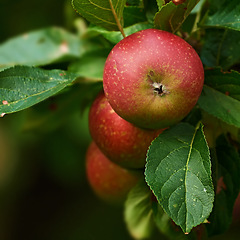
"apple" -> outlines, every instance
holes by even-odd
[[[94,141],[101,150],[109,159],[115,163],[127,168],[144,168],[146,161],[146,155],[148,148],[151,143],[164,129],[156,130],[148,130],[139,128],[128,122],[122,118],[114,111],[109,103],[106,98],[103,92],[101,92],[94,101],[90,109],[89,114],[89,130],[92,137]]]
[[[240,226],[240,194],[239,192],[237,199],[236,197],[235,203],[233,209],[233,225],[235,225]]]
[[[142,128],[155,129],[161,129],[177,123],[183,119],[191,110],[197,102],[202,90],[204,79],[204,72],[201,60],[195,50],[185,41],[181,38],[171,33],[165,31],[154,29],[147,29],[135,33],[125,38],[115,45],[108,56],[104,68],[103,81],[103,85],[106,97],[116,113],[126,120]]]
[[[143,176],[142,171],[136,170],[129,170],[121,167],[109,160],[100,150],[94,142],[92,142],[89,147],[87,151],[86,158],[86,168],[87,176],[89,183],[96,194],[103,200],[109,203],[115,204],[119,204],[123,203],[126,198],[128,193],[136,184]]]

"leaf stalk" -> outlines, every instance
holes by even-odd
[[[109,0],[109,3],[114,17],[117,25],[124,39],[126,36],[124,32],[123,28],[119,20],[115,10],[112,3],[112,0]]]

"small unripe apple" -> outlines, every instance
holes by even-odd
[[[94,142],[92,142],[89,147],[87,151],[86,158],[86,165],[87,177],[89,182],[91,186],[94,191],[99,197],[107,202],[114,204],[119,204],[123,203],[126,198],[128,193],[136,184],[143,176],[142,171],[136,170],[131,170],[123,168],[115,164],[106,157],[100,150]]]
[[[103,92],[101,92],[97,97],[93,103],[90,109],[89,114],[89,127],[90,133],[94,141],[104,154],[112,161],[124,167],[129,168],[143,168],[146,162],[146,155],[148,148],[151,143],[163,130],[148,130],[139,128],[128,122],[115,113],[111,106],[107,100]]]
[[[125,38],[115,45],[111,51],[105,63],[103,79],[103,83],[105,94],[109,102],[116,113],[126,120],[142,128],[159,129],[167,127],[176,123],[183,119],[191,110],[197,102],[202,90],[204,79],[204,72],[201,60],[195,50],[185,41],[181,38],[171,33],[165,31],[154,29],[147,29],[135,33]]]

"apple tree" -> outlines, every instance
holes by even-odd
[[[47,131],[52,131],[62,125],[71,113],[89,111],[89,130],[92,142],[87,151],[86,170],[89,183],[98,197],[109,202],[116,202],[122,205],[125,225],[132,239],[151,239],[162,236],[168,239],[210,239],[214,236],[220,237],[232,227],[235,203],[240,191],[240,137],[240,4],[238,0],[105,0],[71,0],[70,11],[78,13],[74,20],[75,30],[54,26],[31,31],[4,41],[0,46],[0,120],[10,121],[19,111],[28,112],[21,121],[28,132],[47,124]],[[50,103],[54,99],[51,108],[40,113],[35,109]]]

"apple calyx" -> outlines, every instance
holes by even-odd
[[[151,69],[147,75],[147,79],[152,87],[153,87],[153,92],[160,96],[163,96],[170,93],[166,88],[166,87],[158,80],[162,78],[158,76],[155,76],[154,70],[153,72]]]
[[[154,93],[157,93],[157,95],[162,96],[166,95],[164,94],[169,94],[170,92],[166,90],[164,85],[160,83],[156,82],[154,82],[150,85],[152,85]]]

